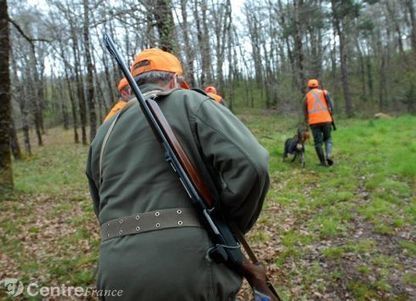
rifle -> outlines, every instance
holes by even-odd
[[[258,261],[253,252],[249,246],[240,230],[234,225],[232,231],[222,214],[214,207],[215,201],[211,193],[177,139],[160,108],[154,99],[145,99],[123,60],[112,39],[109,35],[104,34],[104,43],[107,49],[117,62],[137,99],[145,117],[154,134],[161,145],[165,153],[165,159],[179,179],[187,193],[198,215],[201,222],[205,227],[214,245],[209,250],[209,255],[211,259],[218,263],[223,263],[247,279],[253,290],[256,301],[279,301],[281,300],[276,291],[268,280],[264,268],[260,266]],[[251,262],[242,254],[239,241],[243,245],[252,262]]]

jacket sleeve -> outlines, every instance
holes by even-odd
[[[92,148],[90,147],[87,163],[86,170],[86,175],[88,179],[89,189],[90,193],[93,203],[93,208],[95,213],[98,219],[99,211],[99,205],[100,201],[99,196],[98,189],[93,179],[92,172],[91,164],[92,162]]]
[[[332,99],[331,100],[330,96],[328,92],[326,95],[328,103],[329,108],[332,114],[333,112],[334,114],[334,105]]]
[[[327,104],[331,113],[333,114],[334,112],[334,105],[328,91],[326,90],[324,90],[324,95],[327,102]]]
[[[201,147],[203,158],[220,179],[219,204],[223,213],[231,220],[236,223],[243,232],[247,232],[253,225],[259,216],[269,185],[268,162],[268,153],[257,141],[247,127],[226,108],[218,105],[211,101],[204,101],[194,115],[197,139]]]

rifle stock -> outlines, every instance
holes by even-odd
[[[156,121],[158,121],[161,128],[165,134],[167,139],[171,145],[181,164],[189,176],[194,185],[198,192],[205,201],[208,207],[210,208],[214,206],[214,200],[212,196],[204,182],[186,153],[177,139],[173,131],[165,117],[156,101],[149,99],[146,101],[155,117]]]
[[[111,54],[116,60],[134,93],[147,120],[157,139],[165,151],[165,158],[179,178],[208,233],[215,245],[211,248],[210,255],[214,261],[221,262],[225,264],[247,279],[255,294],[256,300],[267,301],[279,301],[281,300],[274,288],[268,281],[265,270],[259,264],[253,252],[249,246],[240,230],[235,226],[231,229],[221,214],[215,207],[215,199],[204,182],[200,174],[182,147],[156,101],[144,98],[137,84],[122,59],[111,38],[106,34],[104,34],[104,41],[105,45]],[[239,240],[254,263],[249,262],[242,253],[238,242]]]

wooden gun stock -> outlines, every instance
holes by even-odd
[[[145,101],[148,103],[149,107],[167,138],[179,160],[183,168],[184,168],[190,179],[194,184],[198,192],[201,196],[206,202],[207,206],[211,208],[214,206],[214,199],[211,194],[197,170],[177,139],[173,131],[165,117],[156,101],[149,99]]]

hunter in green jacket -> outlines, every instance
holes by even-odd
[[[101,227],[101,239],[97,285],[98,290],[122,290],[122,296],[106,296],[104,300],[160,301],[233,300],[241,285],[241,277],[224,265],[213,263],[206,254],[212,245],[205,230],[199,223],[186,192],[164,159],[164,154],[145,119],[136,100],[132,99],[120,113],[104,123],[99,129],[90,149],[87,165],[87,172],[94,209]],[[243,232],[247,232],[253,225],[258,217],[269,185],[268,166],[268,154],[251,133],[226,107],[217,105],[207,96],[198,92],[180,88],[182,68],[176,57],[159,49],[148,49],[137,55],[131,70],[145,97],[158,96],[157,101],[183,147],[205,180],[207,185],[219,201],[218,205],[227,218],[236,223]]]

